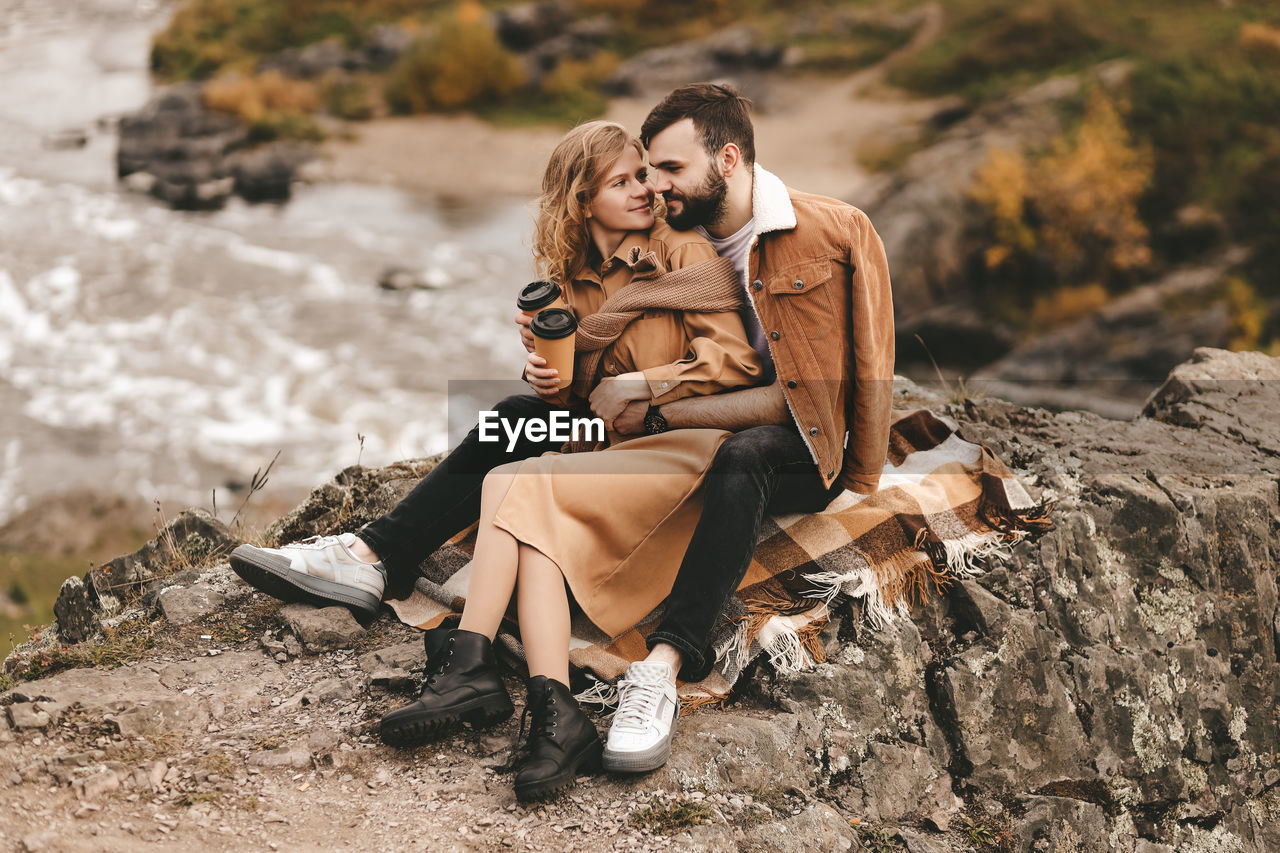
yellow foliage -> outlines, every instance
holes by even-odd
[[[1032,324],[1039,329],[1048,328],[1090,315],[1106,304],[1108,297],[1107,290],[1100,284],[1096,282],[1077,287],[1062,287],[1046,295],[1037,297],[1032,310]]]
[[[540,83],[540,87],[543,93],[549,95],[573,95],[585,88],[593,88],[608,78],[621,62],[617,54],[602,50],[589,59],[584,60],[566,59],[559,62],[554,69],[543,77]]]
[[[225,75],[207,83],[203,93],[206,106],[210,109],[234,113],[250,123],[262,120],[269,112],[310,113],[319,110],[322,103],[321,92],[316,85],[308,81],[292,79],[274,70],[257,76]]]
[[[1151,254],[1147,241],[1148,233],[1137,212],[1137,203],[1152,175],[1152,158],[1149,149],[1132,144],[1117,105],[1100,91],[1093,92],[1075,140],[1059,137],[1048,152],[1033,161],[1021,153],[994,148],[978,171],[970,193],[991,215],[994,244],[983,252],[988,268],[998,267],[1017,255],[1039,249],[1046,253],[1063,279],[1089,277],[1105,280],[1108,274],[1141,268],[1150,262]]]
[[[992,217],[997,244],[986,251],[985,258],[988,268],[998,267],[1017,250],[1029,250],[1035,247],[1035,238],[1024,217],[1029,185],[1029,171],[1026,159],[1021,153],[1004,149],[990,149],[987,160],[978,170],[975,183],[970,192],[971,196],[988,210]]]
[[[1267,314],[1266,304],[1248,282],[1238,277],[1230,277],[1226,284],[1226,301],[1229,306],[1232,326],[1228,347],[1231,351],[1250,351],[1258,349]]]
[[[460,23],[468,26],[483,22],[485,15],[485,11],[481,4],[472,0],[467,0],[459,6],[457,13],[457,18]]]
[[[1153,165],[1150,151],[1132,146],[1117,106],[1102,92],[1094,91],[1074,146],[1061,137],[1055,141],[1053,152],[1041,161],[1037,173],[1039,185],[1035,190],[1035,204],[1044,221],[1040,234],[1047,249],[1060,261],[1066,263],[1093,244],[1105,246],[1105,262],[1114,270],[1139,268],[1150,262],[1151,253],[1146,241],[1148,233],[1137,212],[1137,202],[1150,179]]]
[[[1260,22],[1251,22],[1243,25],[1240,32],[1239,41],[1240,47],[1255,58],[1273,61],[1280,61],[1280,30]]]

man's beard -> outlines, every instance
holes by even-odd
[[[727,210],[727,181],[713,167],[709,167],[703,183],[690,194],[679,194],[669,191],[664,196],[667,202],[674,200],[682,202],[682,208],[680,214],[673,214],[668,206],[666,223],[676,230],[688,230],[696,226],[706,227],[714,224],[723,218]]]

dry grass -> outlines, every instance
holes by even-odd
[[[663,835],[673,835],[695,826],[712,822],[714,812],[708,804],[687,800],[675,800],[658,802],[633,812],[630,818],[631,825],[638,829],[647,829],[653,833]]]

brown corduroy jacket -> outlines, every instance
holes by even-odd
[[[748,292],[768,338],[780,385],[790,410],[827,486],[837,480],[851,491],[866,494],[876,491],[887,453],[894,364],[894,318],[888,266],[882,242],[867,216],[855,207],[833,199],[792,190],[757,164],[754,171],[753,206],[756,234],[748,253]]]

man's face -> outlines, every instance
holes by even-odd
[[[683,119],[660,132],[651,139],[648,151],[654,190],[663,195],[667,208],[667,224],[678,230],[687,230],[699,225],[706,227],[713,225],[723,217],[727,209],[727,182],[706,151],[691,119]]]

